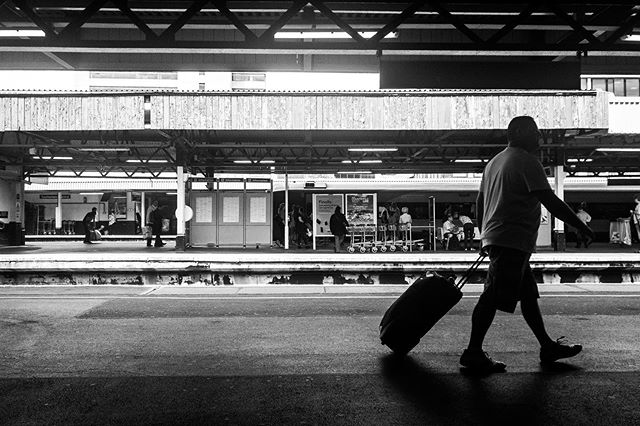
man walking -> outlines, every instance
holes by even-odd
[[[534,119],[525,115],[513,119],[509,124],[507,132],[508,146],[488,163],[484,171],[477,199],[478,209],[478,219],[482,240],[482,250],[488,254],[490,261],[484,290],[473,311],[470,341],[460,359],[460,364],[472,370],[487,372],[505,371],[505,363],[492,360],[482,348],[485,336],[492,323],[497,310],[513,313],[519,300],[524,318],[540,344],[540,361],[546,363],[577,355],[582,349],[582,345],[569,345],[553,339],[547,334],[537,300],[539,296],[537,285],[529,264],[529,258],[535,248],[541,213],[541,203],[557,218],[573,226],[593,239],[593,231],[577,217],[570,207],[556,196],[549,186],[546,175],[535,154],[539,147],[540,134]]]

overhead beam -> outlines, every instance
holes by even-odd
[[[122,11],[124,15],[128,17],[135,26],[143,32],[148,40],[153,40],[157,38],[157,34],[151,29],[147,25],[136,13],[132,11],[128,4],[128,0],[112,0],[117,7]]]
[[[519,13],[517,17],[516,17],[495,33],[486,41],[487,44],[491,44],[496,43],[513,30],[528,18],[537,7],[533,3],[529,3],[522,12]]]
[[[467,27],[459,18],[452,14],[439,3],[441,2],[433,1],[429,1],[430,5],[437,11],[439,15],[443,17],[446,21],[450,23],[463,34],[473,42],[481,44],[484,42],[478,35]]]
[[[38,15],[35,12],[27,0],[12,0],[13,3],[35,24],[44,32],[47,37],[52,38],[56,38],[58,34],[50,24],[46,22]]]
[[[310,3],[320,11],[324,15],[336,24],[340,28],[348,34],[357,42],[362,43],[366,40],[352,27],[344,21],[321,1],[317,0],[311,0]]]
[[[94,0],[73,20],[58,33],[59,37],[64,37],[69,36],[73,34],[87,22],[96,12],[100,10],[103,5],[108,1],[106,0]]]
[[[592,44],[597,45],[601,43],[600,40],[595,37],[592,32],[586,30],[582,24],[578,23],[575,19],[570,16],[563,10],[553,1],[548,1],[547,4],[549,8],[556,16],[562,20],[567,24],[572,27],[577,34],[581,36],[582,40],[586,40]]]
[[[402,23],[407,19],[412,16],[425,5],[426,1],[415,1],[402,12],[402,13],[388,23],[373,36],[369,40],[370,44],[378,43],[391,32],[395,30]]]
[[[307,2],[303,0],[296,0],[286,12],[259,37],[260,40],[272,40],[276,32],[280,31],[289,20],[299,12],[305,6]]]
[[[173,39],[178,31],[198,13],[199,13],[204,6],[210,1],[208,0],[199,0],[192,3],[190,7],[184,11],[181,16],[162,32],[159,38],[166,39]]]
[[[241,21],[236,14],[235,14],[227,7],[226,0],[213,0],[212,2],[219,11],[245,36],[245,41],[253,41],[257,39],[257,36],[243,23]]]

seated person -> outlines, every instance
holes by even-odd
[[[448,216],[447,214],[447,220],[443,224],[443,234],[445,246],[450,249],[455,249],[459,247],[459,242],[462,238],[463,234],[463,229],[454,224],[453,217],[450,213]]]

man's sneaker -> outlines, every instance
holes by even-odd
[[[573,357],[582,351],[582,345],[577,344],[573,345],[568,345],[561,341],[565,337],[563,336],[553,342],[541,347],[540,352],[540,359],[542,363],[551,363],[563,358]]]
[[[460,364],[468,369],[480,372],[502,372],[506,370],[506,365],[499,361],[495,361],[485,352],[481,350],[473,350],[465,349],[460,359]]]

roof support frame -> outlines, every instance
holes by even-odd
[[[324,1],[318,0],[311,0],[310,3],[316,8],[324,15],[336,24],[340,28],[344,31],[351,36],[352,39],[359,43],[364,43],[365,39],[355,30],[328,7],[324,3]]]

